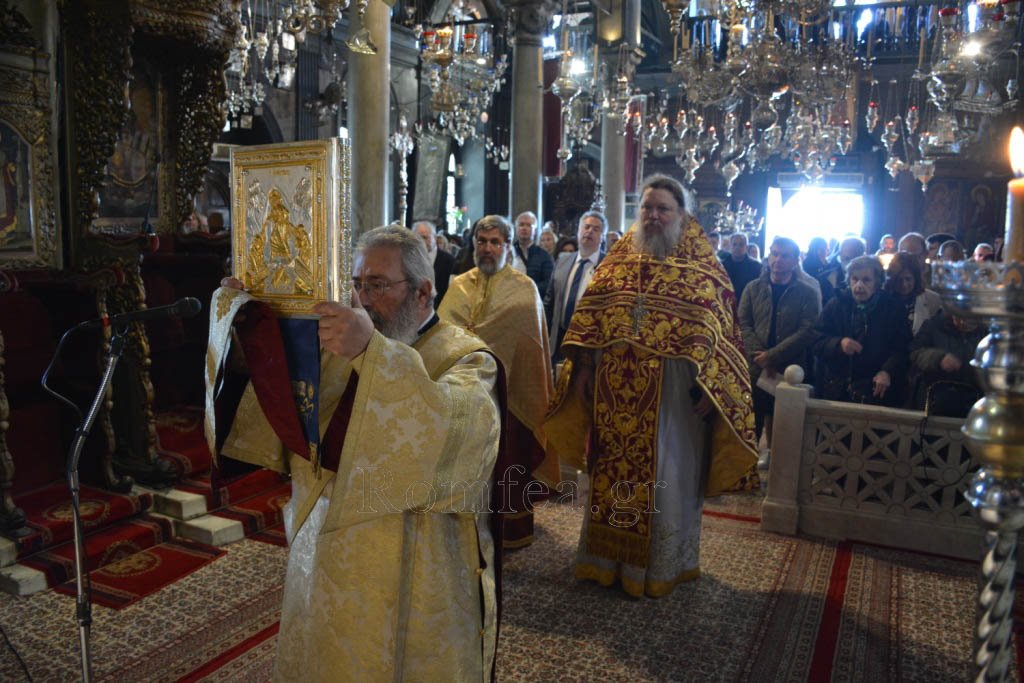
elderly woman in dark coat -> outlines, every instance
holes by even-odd
[[[824,399],[898,406],[906,370],[910,331],[904,307],[881,291],[884,274],[880,261],[872,256],[861,256],[850,262],[847,272],[848,289],[840,291],[824,308],[816,329],[817,337],[812,349],[820,361],[818,393]]]
[[[977,372],[969,364],[974,355],[978,345],[987,332],[986,327],[978,321],[953,316],[941,310],[937,315],[926,322],[910,344],[910,361],[914,387],[912,407],[922,410],[927,407],[930,388],[941,382],[947,391],[963,394],[962,400],[957,402],[962,408],[966,408],[982,394]],[[956,417],[966,417],[965,409],[962,415],[949,415]]]

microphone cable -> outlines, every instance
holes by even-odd
[[[63,334],[58,343],[53,356],[49,364],[45,370],[41,379],[41,386],[46,392],[72,409],[75,414],[77,424],[81,424],[82,420],[82,413],[79,407],[71,400],[50,387],[48,383],[50,374],[54,367],[64,345],[70,334],[78,329],[78,325],[69,329]]]
[[[71,334],[81,329],[82,323],[67,330],[59,340],[51,360],[43,374],[41,381],[42,388],[49,394],[70,408],[75,414],[77,427],[75,431],[75,439],[81,433],[83,418],[81,409],[76,403],[49,386],[49,377],[56,364],[64,345]],[[84,605],[76,602],[78,616],[81,623],[83,610],[87,611],[92,596],[91,573],[86,566],[82,579],[82,592],[85,599]],[[72,522],[77,528],[77,535],[81,540],[84,552],[85,546],[85,529],[81,517],[79,501],[80,495],[71,495],[71,505],[73,509]],[[67,463],[67,474],[69,486],[71,485],[71,464]],[[111,344],[119,333],[114,331],[111,338]],[[87,625],[91,625],[91,618],[86,619]]]

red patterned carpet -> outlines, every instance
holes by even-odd
[[[121,609],[130,605],[197,570],[224,555],[226,551],[216,547],[182,538],[175,538],[118,560],[90,573],[92,603],[115,609]],[[69,596],[77,596],[77,583],[73,580],[56,587],[56,591]]]
[[[509,556],[506,572],[506,606],[498,665],[499,680],[504,681],[961,681],[968,678],[976,564],[851,543],[834,543],[764,534],[752,518],[758,501],[752,496],[729,496],[709,502],[702,541],[703,577],[660,600],[626,598],[619,590],[573,581],[571,570],[581,511],[565,505],[547,504],[537,508],[537,542]],[[96,680],[266,681],[271,673],[286,549],[247,540],[228,546],[226,556],[149,597],[118,611],[96,607],[93,637]],[[36,681],[72,679],[78,667],[73,600],[52,591],[25,599],[0,596],[0,623]],[[10,649],[0,642],[0,680],[25,680]]]

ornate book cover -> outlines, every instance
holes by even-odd
[[[232,272],[252,294],[267,302],[279,316],[311,317],[310,308],[321,300],[350,301],[352,256],[350,206],[350,149],[347,140],[331,139],[235,148],[231,150],[231,176],[234,225],[232,231]]]

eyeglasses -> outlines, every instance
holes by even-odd
[[[493,246],[492,247],[502,248],[506,243],[504,239],[497,237],[487,238],[482,236],[475,238],[475,244],[479,247]]]
[[[372,299],[377,299],[383,296],[385,292],[395,285],[410,281],[406,279],[396,281],[378,280],[363,281],[362,279],[352,279],[353,288],[357,293],[365,291],[368,297]]]

